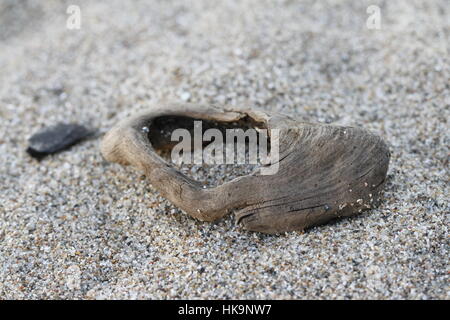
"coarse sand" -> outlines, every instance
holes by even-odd
[[[447,0],[349,1],[264,1],[260,0],[228,1],[76,1],[26,1],[6,0],[0,1],[0,231],[0,299],[170,299],[175,298],[318,299],[449,299],[449,223],[450,7]],[[193,220],[163,198],[135,169],[105,162],[99,152],[99,138],[120,119],[163,101],[177,101],[246,107],[308,117],[316,121],[361,126],[381,135],[389,144],[392,155],[387,181],[379,208],[308,230],[272,236],[249,232],[235,224],[232,215],[214,224]],[[28,138],[41,128],[60,122],[76,122],[98,130],[96,136],[62,153],[50,156],[39,162],[27,155]],[[240,172],[221,168],[202,173],[203,168],[191,167],[189,174],[224,179]],[[78,5],[81,11],[81,29],[67,29],[68,5]],[[380,7],[380,29],[367,28],[368,5]]]

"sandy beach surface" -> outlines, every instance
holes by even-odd
[[[335,1],[202,1],[26,1],[4,0],[0,1],[0,239],[0,299],[168,299],[177,298],[228,299],[449,299],[449,224],[450,8],[448,1]],[[379,208],[302,232],[294,232],[273,236],[249,232],[236,225],[232,215],[216,223],[203,223],[190,218],[159,195],[138,171],[104,161],[98,149],[101,136],[123,117],[168,100],[240,106],[308,117],[315,121],[360,126],[379,134],[388,142],[392,155],[387,181]],[[25,152],[29,137],[39,129],[60,122],[77,122],[97,130],[95,136],[67,151],[36,161]],[[380,29],[367,28],[368,5],[380,7]],[[72,4],[81,9],[80,29],[72,29],[66,9]],[[205,174],[214,180],[227,179],[240,172],[219,169]],[[204,176],[203,168],[192,168],[189,173],[193,177]]]

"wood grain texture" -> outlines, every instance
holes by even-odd
[[[222,108],[189,104],[166,104],[120,122],[105,135],[101,143],[101,151],[106,160],[124,165],[131,165],[144,172],[154,187],[165,197],[192,217],[205,221],[214,221],[221,218],[228,213],[234,212],[237,222],[249,230],[267,233],[277,233],[302,229],[329,221],[334,218],[353,215],[372,207],[378,199],[379,192],[385,182],[390,154],[387,146],[380,137],[360,128],[304,122],[282,114],[271,114],[258,111],[234,108]],[[260,127],[280,130],[278,173],[274,175],[261,175],[258,169],[249,175],[240,177],[213,188],[203,189],[200,183],[182,174],[157,154],[149,138],[152,134],[152,123],[162,116],[185,117],[227,123],[239,121],[250,121]],[[143,127],[149,128],[149,133],[142,131]]]

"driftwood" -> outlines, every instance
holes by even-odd
[[[299,121],[286,115],[231,108],[221,109],[211,106],[201,106],[189,104],[168,104],[121,122],[109,131],[102,140],[101,151],[106,160],[124,165],[131,165],[144,172],[150,182],[162,195],[191,216],[202,221],[213,221],[221,218],[229,212],[235,212],[236,221],[249,230],[267,233],[276,233],[302,229],[323,223],[337,217],[353,215],[373,206],[385,181],[390,155],[388,148],[381,138],[361,128],[339,126]],[[156,136],[155,124],[158,119],[171,119],[200,119],[224,123],[239,122],[266,129],[280,128],[278,172],[274,175],[261,175],[258,170],[249,175],[240,177],[216,187],[204,189],[200,183],[182,174],[155,152],[156,145],[162,148],[164,143],[155,138],[153,145],[148,137]]]

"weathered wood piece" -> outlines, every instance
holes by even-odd
[[[234,212],[237,222],[242,224],[246,229],[267,233],[277,233],[295,230],[299,230],[326,222],[334,218],[354,215],[373,206],[386,179],[390,154],[387,146],[381,138],[363,129],[300,121],[281,114],[271,114],[259,111],[231,108],[222,109],[211,106],[202,106],[190,104],[169,104],[160,106],[140,115],[132,117],[121,122],[109,131],[104,137],[101,144],[101,151],[106,160],[124,165],[131,165],[144,172],[153,186],[164,196],[191,216],[203,221],[213,221],[221,218],[229,212]],[[250,175],[240,177],[216,187],[204,189],[200,183],[182,174],[157,154],[149,138],[155,134],[154,123],[162,117],[183,117],[213,121],[221,123],[244,122],[269,130],[275,128],[279,129],[279,169],[275,175],[261,175],[258,169]],[[155,138],[159,145],[164,143]]]

